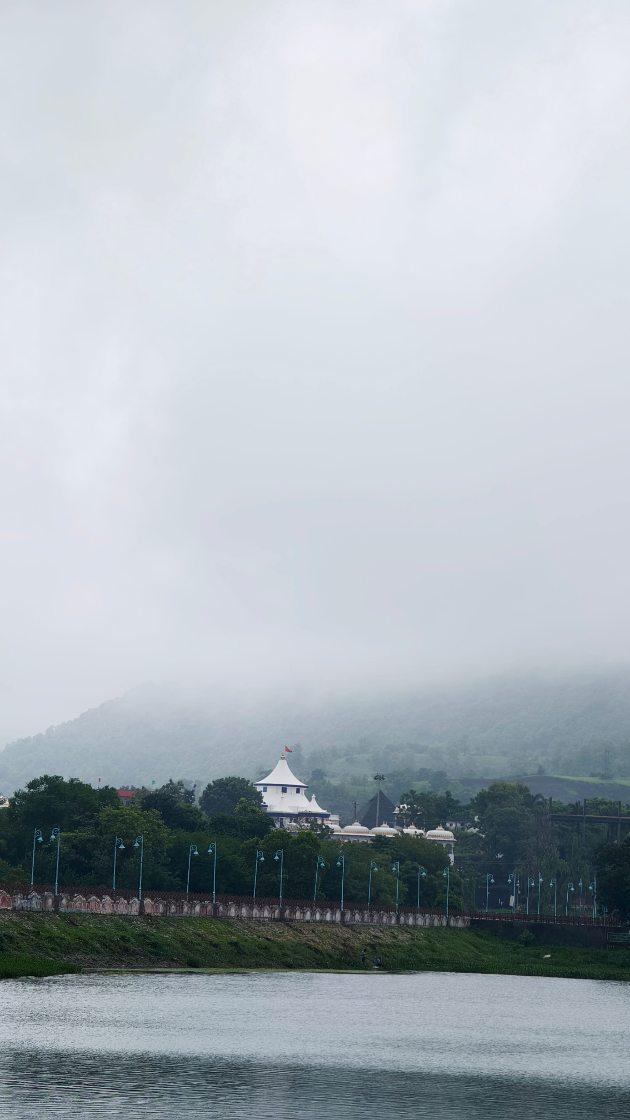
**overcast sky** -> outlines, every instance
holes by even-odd
[[[493,0],[264,0],[14,2],[0,2],[1,310],[0,734],[31,733],[149,679],[229,682],[420,680],[516,667],[627,660],[630,629],[630,378],[628,312],[630,277],[630,4],[625,0]]]

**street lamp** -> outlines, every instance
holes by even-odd
[[[530,890],[535,884],[535,880],[528,875],[527,880],[526,906],[526,914],[529,915]]]
[[[117,852],[120,850],[124,850],[125,846],[122,839],[115,835],[113,850],[113,865],[112,888],[114,892],[116,889],[117,857]]]
[[[589,890],[593,896],[593,901],[592,916],[594,920],[596,918],[597,906],[597,878],[595,874],[592,881],[589,885]]]
[[[537,885],[538,883],[537,896],[537,914],[540,915],[541,905],[541,887],[543,883],[544,878],[540,871],[538,873]]]
[[[345,855],[340,853],[336,866],[341,868],[341,884],[340,907],[342,914],[344,910],[344,894],[345,872]]]
[[[260,850],[257,849],[255,853],[255,868],[254,872],[253,895],[253,899],[257,898],[256,897],[257,882],[258,864],[264,861],[264,853]]]
[[[208,847],[207,852],[213,856],[213,879],[212,896],[213,906],[216,902],[216,875],[217,853],[217,842],[211,842]]]
[[[557,916],[557,878],[553,877],[548,884],[554,888],[554,918],[558,917]]]
[[[582,915],[583,891],[583,886],[584,886],[582,877],[578,880],[579,898],[579,910],[580,918]]]
[[[494,885],[495,881],[491,873],[487,873],[485,877],[486,885],[486,904],[485,908],[487,913],[489,910],[489,889],[490,885]]]
[[[417,909],[421,908],[420,907],[420,881],[427,878],[427,872],[425,868],[421,866],[418,866],[417,873]]]
[[[35,859],[36,845],[43,842],[43,835],[41,829],[35,827],[33,835],[32,855],[31,872],[31,878],[30,883],[32,887],[34,884],[34,877]]]
[[[565,916],[568,916],[569,908],[569,894],[575,891],[575,888],[572,882],[568,882],[566,890],[565,911]]]
[[[447,923],[449,919],[449,907],[450,885],[450,862],[443,871],[443,876],[446,880],[446,894],[445,911]]]
[[[279,848],[274,854],[274,860],[279,861],[280,865],[279,894],[279,899],[280,907],[282,906],[283,898],[283,870],[284,850]]]
[[[313,896],[313,900],[316,901],[317,894],[318,882],[319,871],[325,868],[326,864],[322,856],[318,854],[316,858],[315,869],[314,889]]]
[[[58,894],[59,867],[60,853],[60,828],[56,826],[51,830],[50,842],[56,842],[56,856],[55,879],[55,884],[54,893],[56,897]]]
[[[192,856],[198,857],[199,853],[197,845],[193,843],[189,844],[189,845],[188,856],[186,890],[186,896],[188,899],[190,882],[191,864]]]
[[[139,849],[140,851],[139,877],[138,886],[138,897],[139,903],[142,899],[142,889],[143,867],[144,839],[144,835],[142,834],[137,836],[134,842],[134,848]]]
[[[396,909],[396,913],[398,913],[399,907],[399,891],[400,869],[400,862],[401,861],[397,860],[391,863],[391,871],[395,874],[396,880],[396,899],[395,903]]]
[[[378,871],[380,866],[372,860],[370,860],[369,868],[368,889],[368,908],[371,904],[371,892],[372,876],[373,872]]]
[[[512,884],[513,911],[515,914],[517,910],[519,883],[517,872],[515,871],[508,876],[508,884]]]

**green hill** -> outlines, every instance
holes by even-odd
[[[513,774],[567,774],[586,778],[595,773],[619,779],[630,775],[630,669],[609,672],[497,678],[456,686],[339,694],[334,697],[306,695],[297,691],[271,694],[231,693],[212,688],[203,693],[147,685],[43,733],[9,744],[0,755],[0,791],[9,792],[35,775],[48,772],[119,784],[158,784],[175,775],[204,782],[231,772],[257,777],[274,762],[283,743],[301,743],[293,756],[296,769],[305,780],[315,770],[332,782],[364,779],[377,771],[400,773],[405,781],[425,769],[475,781]]]

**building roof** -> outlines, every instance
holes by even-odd
[[[365,808],[361,817],[361,823],[372,830],[377,824],[381,824],[385,821],[393,821],[395,816],[395,805],[385,793],[381,790],[378,818],[377,822],[377,794],[373,797]]]
[[[371,830],[373,836],[393,837],[398,835],[398,830],[390,826],[386,823],[384,823]]]
[[[347,835],[369,835],[370,831],[367,827],[363,825],[356,819],[354,822],[341,829],[341,833]]]
[[[258,788],[260,785],[297,786],[306,788],[306,784],[294,775],[290,769],[283,752],[275,767],[266,777],[261,779],[256,784]]]
[[[454,842],[455,838],[453,833],[439,824],[437,828],[430,830],[426,833],[426,838],[432,840]]]
[[[307,785],[294,775],[289,766],[283,753],[275,767],[267,776],[256,783],[256,788],[261,792],[264,805],[268,812],[290,816],[306,816],[328,818],[328,812],[319,806],[314,796],[310,800],[306,793]]]

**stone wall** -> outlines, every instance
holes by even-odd
[[[469,924],[469,919],[462,915],[452,915],[448,921],[443,913],[403,908],[397,914],[395,909],[354,905],[347,906],[343,912],[338,904],[287,901],[281,907],[278,900],[219,896],[215,904],[206,896],[147,892],[141,901],[131,892],[85,892],[61,890],[57,896],[49,889],[0,888],[0,910],[46,912],[165,916],[178,917],[194,916],[249,920],[318,922],[384,926],[437,927],[448,925],[463,928]]]

